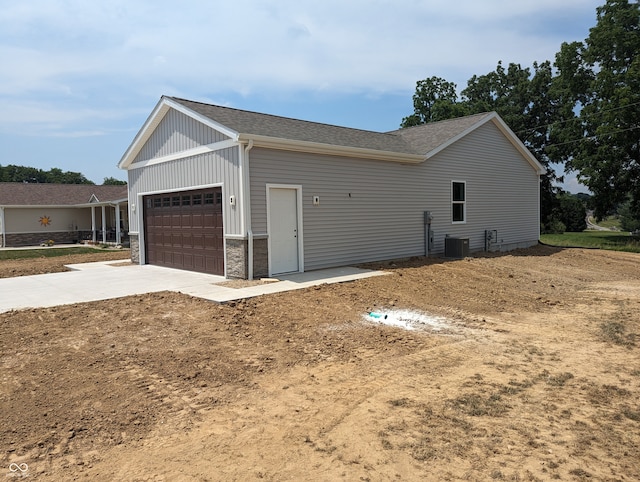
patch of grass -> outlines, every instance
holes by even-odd
[[[640,411],[634,410],[628,407],[624,407],[622,411],[623,415],[627,418],[634,421],[639,422],[640,422]]]
[[[567,381],[574,378],[574,376],[572,373],[568,372],[561,373],[556,375],[552,375],[551,373],[546,370],[544,370],[539,377],[546,381],[547,384],[553,386],[564,386]]]
[[[527,379],[521,382],[514,380],[510,380],[507,385],[500,387],[500,394],[511,395],[515,395],[522,392],[527,389],[534,385],[534,381]]]
[[[407,398],[401,398],[399,399],[389,400],[389,404],[394,407],[398,407],[407,406],[410,402],[411,401]]]
[[[541,243],[562,247],[574,247],[595,248],[640,253],[640,240],[629,235],[629,233],[609,231],[582,231],[584,232],[557,234],[545,234],[540,236]]]
[[[511,407],[507,403],[503,401],[500,394],[496,393],[486,397],[476,393],[471,393],[457,398],[451,401],[452,406],[464,413],[471,416],[489,416],[496,417],[501,416],[507,412]]]
[[[612,343],[630,348],[636,345],[635,344],[636,334],[627,332],[626,326],[624,321],[607,321],[600,324],[601,336],[604,340]]]
[[[593,476],[592,475],[583,469],[579,468],[569,470],[569,474],[573,475],[580,478],[581,479],[587,478],[591,478]]]
[[[602,220],[596,220],[592,218],[591,221],[596,225],[610,229],[620,229],[620,221],[619,217],[614,215],[615,216],[610,216]]]
[[[68,255],[72,255],[96,253],[98,249],[91,247],[78,247],[76,248],[60,248],[38,249],[14,250],[8,250],[0,251],[0,260],[32,259],[45,257],[48,258]]]

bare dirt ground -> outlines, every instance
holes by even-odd
[[[175,293],[163,293],[46,309],[18,311],[0,315],[0,408],[0,474],[15,475],[19,464],[36,480],[236,481],[433,480],[580,480],[623,481],[640,480],[640,260],[638,254],[539,247],[504,255],[452,261],[419,259],[382,265],[390,275],[219,305]],[[446,328],[407,330],[365,322],[364,313],[404,308],[446,318]]]
[[[68,271],[65,265],[79,263],[106,261],[122,259],[129,259],[131,251],[127,250],[113,250],[97,251],[94,253],[78,255],[65,255],[48,258],[44,257],[31,259],[0,260],[0,278],[16,277]]]

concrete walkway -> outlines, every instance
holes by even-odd
[[[320,270],[303,273],[279,276],[276,282],[254,285],[238,289],[218,285],[228,281],[224,277],[147,265],[123,265],[123,260],[114,261],[68,265],[74,271],[58,273],[0,279],[0,312],[29,308],[48,307],[69,304],[110,299],[139,294],[163,291],[174,291],[216,302],[224,302],[267,294],[300,289],[320,284],[345,282],[385,274],[381,272],[348,267]]]

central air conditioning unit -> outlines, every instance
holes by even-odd
[[[445,257],[450,258],[455,258],[459,259],[467,257],[469,254],[469,238],[449,237],[445,237]]]

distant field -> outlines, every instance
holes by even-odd
[[[632,237],[627,233],[608,231],[582,231],[584,232],[557,234],[545,234],[541,235],[540,239],[542,243],[555,246],[570,247],[575,247],[596,248],[620,251],[633,252],[640,252],[640,239]]]

